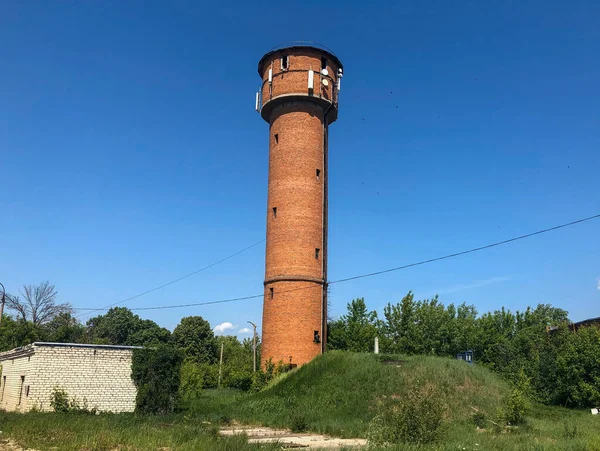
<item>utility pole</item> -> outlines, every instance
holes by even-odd
[[[0,326],[2,322],[2,318],[5,304],[5,300],[6,296],[4,284],[0,283],[0,286],[2,286],[2,296],[0,306]]]
[[[257,326],[252,322],[250,321],[246,321],[253,326],[253,372],[256,372],[256,328]]]
[[[219,368],[218,383],[218,387],[220,390],[221,384],[222,368],[223,358],[223,354],[224,342],[221,343],[220,360]]]

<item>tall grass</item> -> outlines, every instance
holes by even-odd
[[[234,421],[325,433],[345,437],[366,437],[378,407],[386,400],[411,399],[409,395],[417,386],[435,393],[434,403],[427,402],[427,409],[443,410],[443,430],[436,442],[425,445],[397,444],[382,450],[579,450],[600,451],[600,418],[584,411],[534,405],[524,425],[514,428],[492,427],[509,392],[509,387],[493,373],[485,368],[450,359],[420,356],[410,357],[329,352],[290,374],[275,381],[260,393],[245,393],[233,390],[218,390],[206,391],[190,400],[179,413],[166,417],[146,416],[130,414],[98,415],[37,413],[19,414],[0,412],[0,427],[3,439],[9,437],[26,446],[41,450],[241,450],[258,449],[257,445],[248,445],[244,437],[222,438],[216,436],[217,427]],[[485,428],[477,428],[473,420],[473,412],[477,412],[479,424],[490,424]],[[268,445],[259,449],[277,449],[276,445]]]
[[[466,420],[472,414],[472,406],[483,411],[493,413],[507,392],[507,387],[500,379],[486,369],[449,359],[434,357],[414,357],[382,356],[334,351],[321,356],[259,393],[231,395],[227,397],[206,396],[189,406],[195,415],[215,419],[217,413],[251,423],[257,423],[278,427],[288,427],[302,415],[309,430],[345,437],[365,437],[370,421],[375,414],[376,402],[382,397],[403,397],[418,381],[421,385],[434,384],[442,394],[440,405],[452,405],[449,414],[451,419]],[[401,363],[391,365],[385,364],[385,360],[395,360]]]
[[[259,447],[255,445],[249,445],[245,436],[229,437],[218,437],[216,427],[195,421],[188,421],[184,415],[175,415],[167,417],[129,414],[110,414],[92,415],[76,413],[30,413],[24,414],[0,412],[0,424],[2,431],[2,438],[11,438],[23,446],[41,450],[63,450],[67,451],[94,450],[205,450],[209,451],[254,450],[276,450],[276,446]]]

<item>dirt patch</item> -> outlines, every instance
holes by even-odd
[[[0,451],[37,451],[37,450],[30,448],[24,448],[14,441],[9,439],[3,439],[5,440],[0,440]]]

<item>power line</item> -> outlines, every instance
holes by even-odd
[[[371,277],[383,274],[401,270],[434,262],[452,258],[472,253],[499,246],[557,230],[578,224],[595,219],[600,218],[600,214],[580,219],[556,226],[497,242],[467,250],[438,257],[409,264],[379,271],[336,280],[327,282],[329,285],[338,283],[342,283],[363,278]],[[169,305],[150,307],[135,308],[129,309],[133,311],[181,308],[226,303],[263,297],[264,293],[256,295],[197,303],[193,303],[174,305]],[[278,294],[301,290],[310,289],[315,287],[303,287],[294,289],[281,291]],[[99,311],[105,309],[95,309]]]
[[[451,254],[401,266],[384,270],[341,279],[335,281],[329,282],[331,284],[340,283],[396,271],[433,262],[447,259],[483,250],[495,247],[534,236],[553,231],[591,220],[600,218],[600,214],[592,216],[553,227],[501,241],[472,249]]]
[[[88,310],[88,312],[75,316],[75,318],[82,316],[95,311],[105,310],[109,308],[123,303],[132,300],[174,284],[199,273],[213,267],[234,257],[266,241],[265,238],[246,247],[235,253],[230,255],[204,267],[161,285],[145,291],[130,297],[106,306],[101,308],[93,309],[74,309],[77,310]]]

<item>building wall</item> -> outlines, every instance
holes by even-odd
[[[34,345],[30,355],[17,356],[13,358],[0,353],[0,362],[3,367],[2,382],[6,374],[6,387],[2,384],[0,392],[4,391],[4,397],[0,403],[0,407],[9,410],[25,411],[35,407],[42,410],[52,410],[50,403],[53,389],[58,386],[66,391],[70,399],[75,398],[80,405],[87,404],[88,408],[96,408],[101,411],[130,412],[135,408],[136,389],[131,378],[132,349],[118,348]],[[21,377],[24,377],[23,390],[19,404]]]
[[[31,382],[31,370],[34,365],[33,347],[29,347],[25,352],[13,353],[1,353],[8,354],[7,359],[0,358],[0,365],[2,365],[2,373],[0,377],[0,408],[12,411],[29,411],[29,398],[27,395],[27,387]]]

